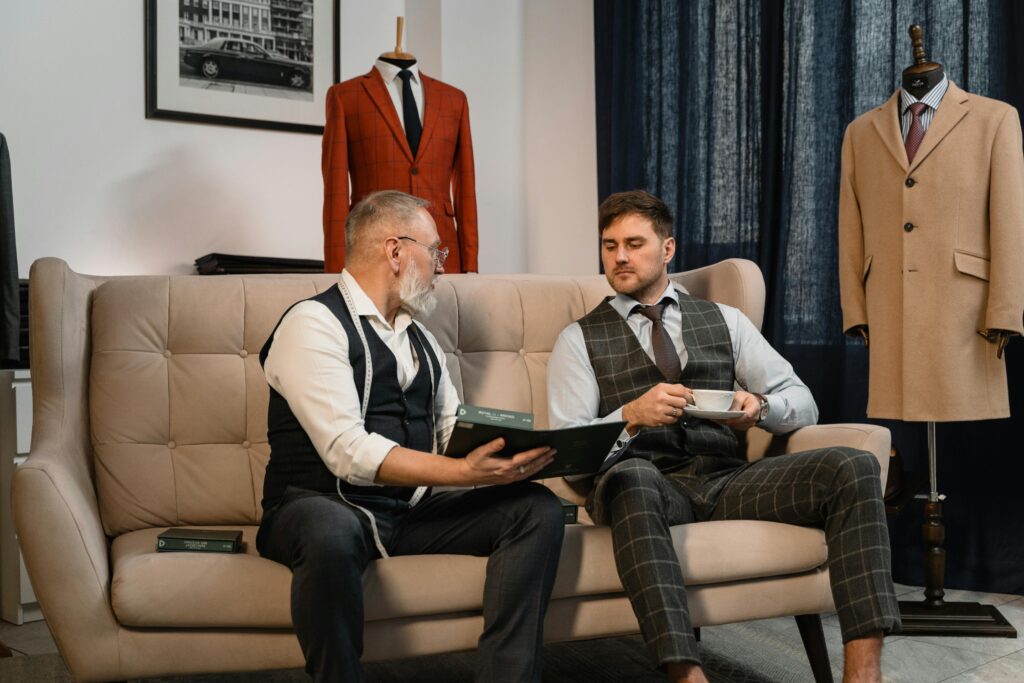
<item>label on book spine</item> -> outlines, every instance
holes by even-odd
[[[159,538],[157,546],[157,551],[183,551],[206,552],[236,553],[237,549],[237,545],[231,541],[206,540],[200,539],[170,538]]]
[[[527,413],[494,409],[463,404],[458,407],[457,416],[458,421],[498,426],[527,430],[534,430],[534,418],[532,414]]]

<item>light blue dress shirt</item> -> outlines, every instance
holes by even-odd
[[[772,433],[781,434],[818,422],[818,410],[810,390],[796,375],[791,365],[766,340],[744,314],[737,309],[723,304],[716,304],[722,312],[732,343],[736,389],[765,395],[769,403],[769,415],[760,427]],[[598,417],[600,390],[586,348],[581,327],[578,323],[573,323],[563,330],[555,344],[547,366],[549,417],[552,428],[562,428],[623,419],[621,407],[603,417]],[[624,318],[648,356],[654,360],[651,336],[652,322],[639,313],[630,314],[639,301],[619,293],[609,303]],[[681,340],[682,318],[675,287],[670,283],[660,299],[669,298],[673,303],[665,308],[663,322],[680,356],[681,368],[686,366],[688,354]],[[633,438],[624,430],[610,453],[609,458],[627,445]]]

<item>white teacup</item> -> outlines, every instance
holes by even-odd
[[[692,391],[696,407],[701,410],[718,411],[726,411],[731,408],[735,392],[722,390],[701,390],[697,389]]]

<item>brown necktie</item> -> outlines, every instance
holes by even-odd
[[[921,115],[928,105],[922,102],[917,102],[909,105],[912,115],[912,121],[905,141],[905,145],[908,161],[912,163],[923,139],[925,133],[921,121]]]
[[[633,310],[648,318],[652,323],[651,336],[656,366],[666,379],[673,382],[678,381],[681,373],[681,365],[678,353],[662,321],[665,302],[647,306],[638,305]]]

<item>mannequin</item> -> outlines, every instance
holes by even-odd
[[[943,79],[945,75],[942,65],[928,60],[923,45],[923,30],[920,25],[913,24],[909,27],[908,32],[911,37],[914,63],[902,71],[901,87],[919,100],[936,87]],[[1000,329],[979,330],[979,333],[994,345],[997,359],[1001,359],[1009,339],[1016,332]],[[857,325],[849,330],[849,334],[858,335],[864,340],[865,346],[869,346],[869,334],[867,325]]]
[[[901,602],[904,633],[1016,636],[1016,632],[995,608],[975,603],[944,603],[944,532],[936,474],[935,422],[991,419],[1010,416],[1003,353],[1007,338],[1024,330],[1024,164],[1019,117],[1010,105],[965,92],[945,77],[942,66],[926,59],[920,26],[909,27],[915,63],[902,72],[901,87],[885,104],[860,116],[847,129],[843,144],[840,202],[840,282],[845,332],[870,342],[869,417],[927,422],[930,480],[924,528],[926,589],[924,602]]]
[[[396,46],[393,51],[382,53],[378,58],[396,66],[401,69],[407,69],[417,63],[415,56],[402,50],[402,38],[404,27],[404,17],[397,17],[397,27]]]
[[[478,268],[477,214],[473,155],[467,98],[463,92],[419,71],[416,57],[402,49],[403,17],[398,17],[396,49],[382,54],[369,73],[332,86],[327,95],[327,117],[323,140],[324,211],[323,215],[325,272],[339,272],[345,264],[345,223],[350,206],[372,192],[388,189],[400,190],[430,201],[428,211],[436,223],[442,243],[451,251],[444,268],[447,273],[476,272]]]

